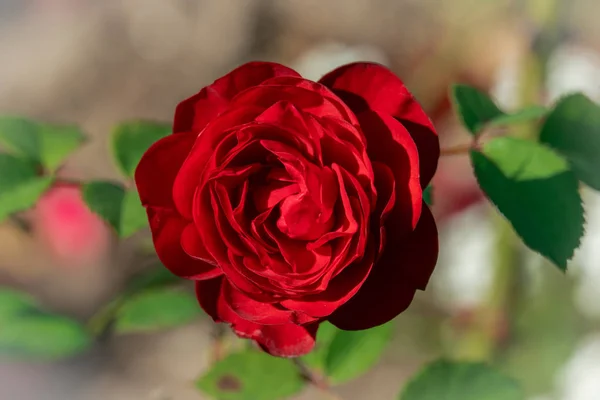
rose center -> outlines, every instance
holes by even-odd
[[[333,222],[333,218],[327,218],[322,208],[323,204],[316,204],[313,198],[307,193],[302,193],[285,198],[280,205],[280,216],[277,221],[277,226],[280,231],[292,239],[305,240],[316,240],[331,229]]]

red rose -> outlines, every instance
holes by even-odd
[[[422,200],[422,191],[434,175],[439,155],[438,137],[429,119],[398,77],[383,66],[365,63],[349,64],[326,75],[319,83],[308,81],[287,67],[271,63],[255,62],[243,65],[177,106],[172,134],[154,144],[141,159],[135,177],[141,199],[147,210],[156,250],[163,264],[177,275],[195,281],[200,305],[217,321],[227,322],[240,337],[253,339],[267,351],[276,356],[299,356],[311,350],[319,323],[326,320],[345,330],[367,329],[389,321],[408,307],[417,289],[424,289],[436,263],[438,250],[437,231],[432,215]]]

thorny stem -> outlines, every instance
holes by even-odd
[[[326,381],[326,380],[316,374],[300,359],[296,358],[293,361],[302,377],[308,382],[314,386],[322,393],[324,397],[330,400],[343,400],[340,396],[333,392]]]

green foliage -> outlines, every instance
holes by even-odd
[[[545,116],[549,112],[546,108],[542,106],[534,105],[535,106],[530,106],[523,109],[510,114],[504,114],[497,117],[493,119],[489,122],[489,126],[501,126],[514,125],[528,122],[539,119]]]
[[[453,103],[457,112],[466,128],[475,136],[479,134],[487,123],[498,117],[505,115],[487,95],[474,87],[460,84],[457,84],[452,87],[451,91]]]
[[[423,192],[423,200],[427,205],[432,206],[433,204],[434,199],[433,192],[433,185],[429,184],[431,185],[427,186]]]
[[[537,277],[538,289],[525,296],[517,296],[518,301],[512,309],[511,345],[502,351],[498,361],[501,371],[518,380],[530,396],[542,393],[549,393],[554,389],[556,376],[576,350],[585,331],[586,321],[579,313],[573,300],[575,281],[567,278],[556,269],[544,268]]]
[[[540,141],[547,144],[566,157],[577,178],[596,190],[600,190],[600,107],[582,94],[573,94],[560,100],[546,120],[540,134]]]
[[[48,171],[52,172],[62,165],[66,158],[83,144],[86,139],[83,133],[78,127],[71,126],[39,125],[38,136],[40,143],[40,148],[39,159],[41,163]]]
[[[135,277],[128,285],[126,289],[126,295],[136,293],[144,289],[158,288],[167,286],[181,282],[183,280],[172,273],[162,265],[157,265],[157,266]]]
[[[156,289],[164,289],[182,281],[165,268],[159,263],[151,269],[140,274],[132,279],[128,284],[122,294],[106,305],[92,317],[88,324],[90,331],[96,336],[100,336],[114,327],[115,319],[119,316],[120,308],[129,302],[136,294],[150,291]]]
[[[320,323],[317,334],[315,348],[309,353],[302,357],[303,362],[312,369],[324,374],[326,358],[332,341],[339,331],[335,326],[328,322]]]
[[[495,139],[486,144],[481,151],[471,151],[471,159],[479,185],[499,210],[509,221],[527,246],[545,256],[563,270],[567,268],[567,261],[571,258],[581,239],[584,220],[582,203],[578,190],[578,182],[565,161],[552,150],[542,145],[526,140],[504,137]]]
[[[335,384],[342,383],[353,379],[363,374],[373,367],[379,360],[391,339],[393,331],[393,324],[389,323],[368,330],[358,331],[338,331],[333,338],[330,345],[325,360],[325,373],[331,382]]]
[[[119,125],[113,130],[111,147],[117,164],[122,173],[128,177],[133,178],[135,170],[144,152],[154,143],[163,137],[171,133],[171,127],[163,124],[146,121],[130,121]]]
[[[85,141],[85,136],[78,128],[71,126],[66,126],[43,124],[22,117],[0,117],[0,144],[11,152],[41,165],[50,172],[54,171],[61,165],[65,158],[80,146]]]
[[[107,222],[118,232],[120,232],[121,222],[121,211],[125,195],[125,191],[123,187],[112,182],[100,181],[95,181],[84,184],[82,190],[83,198],[91,210],[102,218]]]
[[[441,360],[427,366],[412,380],[408,384],[400,396],[399,400],[524,400],[525,396],[517,383],[511,379],[500,374],[484,364],[463,362],[453,362]]]
[[[38,177],[36,171],[35,165],[31,162],[27,160],[13,155],[0,153],[0,222],[7,218],[10,214],[28,209],[34,205],[42,194],[49,188],[52,183],[53,179],[49,177]]]
[[[83,197],[89,208],[113,227],[120,237],[125,238],[130,236],[148,225],[145,209],[142,206],[136,190],[125,190],[122,186],[115,183],[104,181],[95,181],[83,184]]]
[[[127,190],[123,199],[121,214],[121,219],[119,229],[120,236],[125,238],[130,236],[142,229],[148,227],[148,219],[145,208],[142,205],[137,190]]]
[[[451,91],[453,103],[456,111],[464,125],[472,135],[476,136],[482,133],[483,129],[487,126],[509,126],[533,121],[544,117],[548,112],[545,107],[535,105],[524,108],[513,113],[506,113],[500,109],[488,95],[473,87],[466,85],[459,84],[453,86]]]
[[[35,308],[35,302],[33,298],[25,293],[14,290],[3,288],[5,289],[0,289],[0,321],[4,321],[9,318],[15,315]]]
[[[31,160],[39,161],[40,145],[38,135],[38,124],[31,120],[25,118],[6,116],[0,118],[0,144],[10,151],[26,157]]]
[[[197,303],[195,296],[183,291],[172,289],[149,289],[136,294],[126,299],[120,306],[115,317],[115,330],[119,333],[133,333],[153,331],[177,326],[191,322],[200,315],[200,309]]]
[[[82,325],[76,321],[69,318],[44,312],[39,309],[31,297],[22,293],[7,289],[0,289],[0,355],[13,358],[36,360],[52,360],[66,358],[82,352],[91,346],[92,340]]]
[[[222,400],[274,400],[286,398],[300,392],[304,386],[304,381],[298,373],[291,360],[274,357],[262,352],[254,350],[249,350],[232,354],[217,363],[203,376],[196,383],[198,389],[215,399]]]

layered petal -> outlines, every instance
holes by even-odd
[[[209,279],[221,274],[220,270],[206,252],[203,256],[194,257],[184,251],[182,244],[184,230],[190,225],[192,221],[187,221],[178,214],[173,201],[172,190],[174,181],[184,160],[187,156],[194,142],[196,135],[189,133],[184,133],[177,135],[170,135],[156,142],[143,156],[136,170],[135,179],[142,204],[146,207],[150,226],[155,247],[158,257],[169,270],[178,276],[190,279]],[[201,254],[201,243],[194,243],[197,254]]]
[[[267,62],[250,62],[239,67],[217,80],[212,84],[204,88],[198,93],[180,103],[176,108],[173,129],[174,133],[189,131],[200,133],[208,123],[224,111],[232,98],[240,92],[250,87],[258,85],[269,78],[284,76],[299,77],[298,73],[291,69],[280,64]]]
[[[422,204],[422,189],[420,183],[420,161],[417,147],[410,134],[403,125],[393,118],[385,114],[368,110],[359,114],[359,119],[367,140],[368,154],[372,162],[378,162],[388,166],[394,176],[395,184],[395,203],[391,212],[394,216],[394,220],[400,234],[411,232],[416,225],[420,217]]]
[[[177,175],[193,146],[197,135],[188,132],[177,135],[170,135],[163,138],[156,142],[145,152],[138,165],[135,172],[135,181],[142,204],[146,207],[165,208],[174,209],[173,192],[173,186]]]
[[[421,164],[421,184],[423,188],[427,186],[436,171],[439,154],[439,141],[434,127],[429,118],[401,80],[389,69],[379,64],[361,62],[343,66],[325,75],[319,82],[328,87],[343,100],[357,114],[369,109],[384,114],[391,115],[402,123],[410,133],[418,147]]]
[[[230,307],[223,295],[218,298],[217,310],[219,315],[223,321],[228,323],[236,334],[241,337],[255,340],[265,351],[272,355],[282,357],[297,357],[309,353],[314,347],[318,323],[312,324],[298,325],[290,323],[277,325],[263,325],[243,319]]]
[[[211,279],[222,274],[221,269],[210,259],[202,259],[193,257],[184,251],[181,240],[185,228],[190,225],[190,222],[186,221],[173,212],[162,209],[148,208],[147,211],[155,249],[160,260],[172,273],[183,278],[195,280]]]
[[[438,242],[437,229],[432,215],[428,208],[424,205],[422,215],[416,228],[412,235],[403,240],[393,235],[388,235],[385,250],[358,293],[329,317],[330,322],[343,330],[358,330],[371,328],[385,323],[392,319],[405,310],[410,304],[417,289],[424,289],[434,268],[437,261],[438,249]]]

